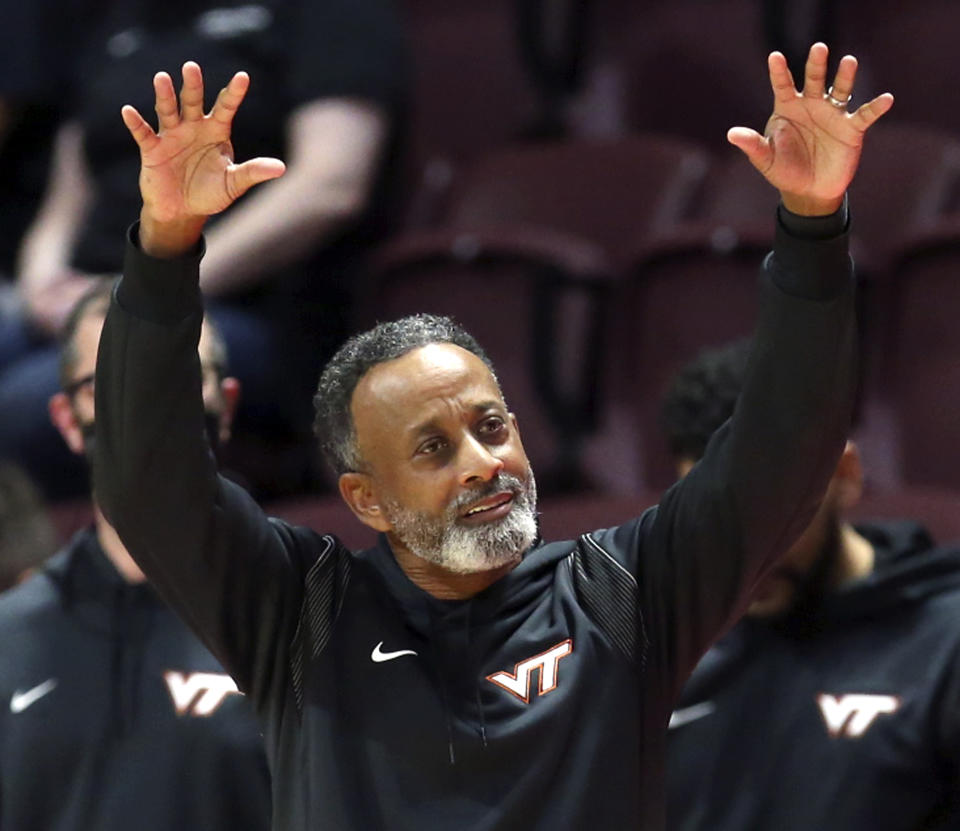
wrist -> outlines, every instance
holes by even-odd
[[[206,218],[205,216],[194,216],[170,220],[161,220],[152,213],[148,206],[144,205],[140,214],[139,241],[141,250],[150,256],[160,259],[172,259],[183,255],[194,249],[201,237]]]
[[[844,194],[834,198],[824,199],[780,191],[781,201],[786,210],[798,216],[815,217],[829,216],[837,212],[843,204]]]

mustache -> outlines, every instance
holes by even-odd
[[[509,492],[518,497],[524,498],[526,491],[526,482],[518,477],[508,473],[500,472],[496,477],[457,496],[449,506],[449,510],[455,513],[472,505],[480,500],[498,493]]]

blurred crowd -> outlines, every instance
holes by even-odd
[[[764,703],[795,676],[869,649],[848,636],[838,648],[832,634],[889,624],[892,639],[931,602],[945,604],[910,653],[922,652],[954,607],[954,540],[960,537],[960,328],[953,322],[960,304],[960,61],[952,57],[960,9],[948,0],[911,3],[803,0],[36,0],[5,9],[0,39],[0,592],[37,573],[52,574],[59,605],[72,592],[122,595],[98,570],[127,563],[96,506],[82,440],[95,356],[82,327],[102,325],[102,306],[78,314],[77,301],[108,289],[123,266],[124,236],[139,214],[138,153],[120,118],[121,104],[151,111],[150,76],[196,59],[210,91],[222,88],[235,70],[248,70],[253,84],[233,132],[237,157],[276,156],[287,161],[287,175],[253,192],[209,226],[200,282],[215,338],[202,361],[210,373],[211,441],[224,469],[282,517],[336,530],[357,547],[368,540],[337,496],[311,434],[312,398],[321,366],[347,336],[373,323],[418,311],[452,315],[486,347],[524,427],[524,442],[544,495],[541,524],[547,538],[614,524],[652,503],[698,456],[733,408],[748,345],[704,353],[750,333],[756,314],[756,274],[772,243],[775,194],[724,138],[731,125],[763,127],[772,94],[762,83],[767,52],[781,49],[799,78],[808,43],[822,38],[834,57],[853,52],[861,62],[855,104],[890,89],[897,105],[870,136],[850,198],[852,248],[860,287],[860,392],[850,454],[838,469],[835,499],[800,567],[709,655],[677,711],[675,827],[787,829],[772,801],[717,807],[724,759],[741,756],[766,773],[778,760],[740,745],[729,722],[710,733],[683,732],[723,701],[801,731],[788,709],[771,717]],[[853,741],[908,702],[879,700],[889,679],[924,673],[904,657],[901,673],[820,691],[819,712],[833,741]],[[960,757],[953,726],[960,699],[920,713],[944,729],[917,752],[931,800],[914,799],[928,829],[953,810]],[[133,593],[112,607],[104,672],[119,679],[149,638],[119,647],[116,627],[143,626]],[[214,658],[202,653],[191,676],[167,681],[173,700],[197,677],[196,692],[182,694],[182,712],[195,713],[219,682]],[[883,582],[853,624],[822,613],[830,599],[860,579]],[[920,550],[919,580],[855,560],[864,539],[883,565]],[[927,697],[951,697],[960,656],[944,654]],[[3,768],[15,745],[0,715],[0,827],[11,800]],[[247,730],[250,715],[221,701],[222,731]],[[113,740],[135,734],[139,693],[133,693]],[[178,629],[167,642],[196,658],[203,647]],[[788,802],[773,772],[748,785]],[[747,665],[750,655],[797,655],[784,664]],[[32,690],[16,687],[13,704],[60,671],[43,667]],[[264,761],[251,751],[252,781],[266,780]],[[858,525],[863,520],[912,520],[917,526]],[[879,707],[858,736],[856,714]],[[258,802],[254,827],[266,827],[268,808]],[[0,606],[0,640],[14,624]],[[784,727],[777,735],[782,754],[794,738]],[[66,619],[42,624],[52,641]],[[874,697],[842,710],[851,694]],[[0,649],[0,685],[10,668]],[[715,783],[697,803],[699,781]],[[875,793],[888,779],[866,777]]]

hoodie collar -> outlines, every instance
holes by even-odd
[[[373,570],[390,595],[403,609],[416,628],[427,628],[431,620],[456,619],[467,616],[475,623],[480,624],[500,616],[509,615],[511,611],[522,606],[541,593],[545,582],[551,580],[556,563],[569,552],[569,547],[556,543],[545,545],[538,539],[514,569],[474,596],[463,600],[441,600],[433,597],[409,579],[397,562],[386,535],[379,534],[376,546],[355,555],[360,564]]]
[[[91,525],[77,533],[62,551],[51,559],[45,567],[45,572],[57,587],[66,602],[98,601],[114,602],[118,594],[127,597],[129,603],[161,604],[159,597],[148,583],[128,583],[117,570],[104,553],[97,538],[95,526]]]
[[[937,546],[926,529],[914,521],[889,521],[857,525],[855,529],[873,545],[875,553],[874,569],[870,574],[838,589],[828,597],[824,607],[824,616],[840,620],[871,616],[903,605],[916,604],[935,594],[960,588],[960,545]]]

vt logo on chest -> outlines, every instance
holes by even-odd
[[[897,696],[868,694],[849,694],[836,696],[822,693],[817,696],[817,703],[829,733],[831,737],[861,738],[879,716],[896,712],[900,706],[900,700]]]
[[[178,716],[188,715],[202,717],[210,716],[218,710],[229,695],[241,695],[233,678],[225,674],[204,672],[186,673],[168,671],[163,674]]]
[[[542,696],[556,689],[560,681],[560,661],[573,652],[573,639],[567,639],[545,651],[517,663],[512,673],[507,671],[500,671],[487,676],[486,679],[510,693],[528,705],[531,701],[533,676],[537,676],[538,681],[537,694]]]

